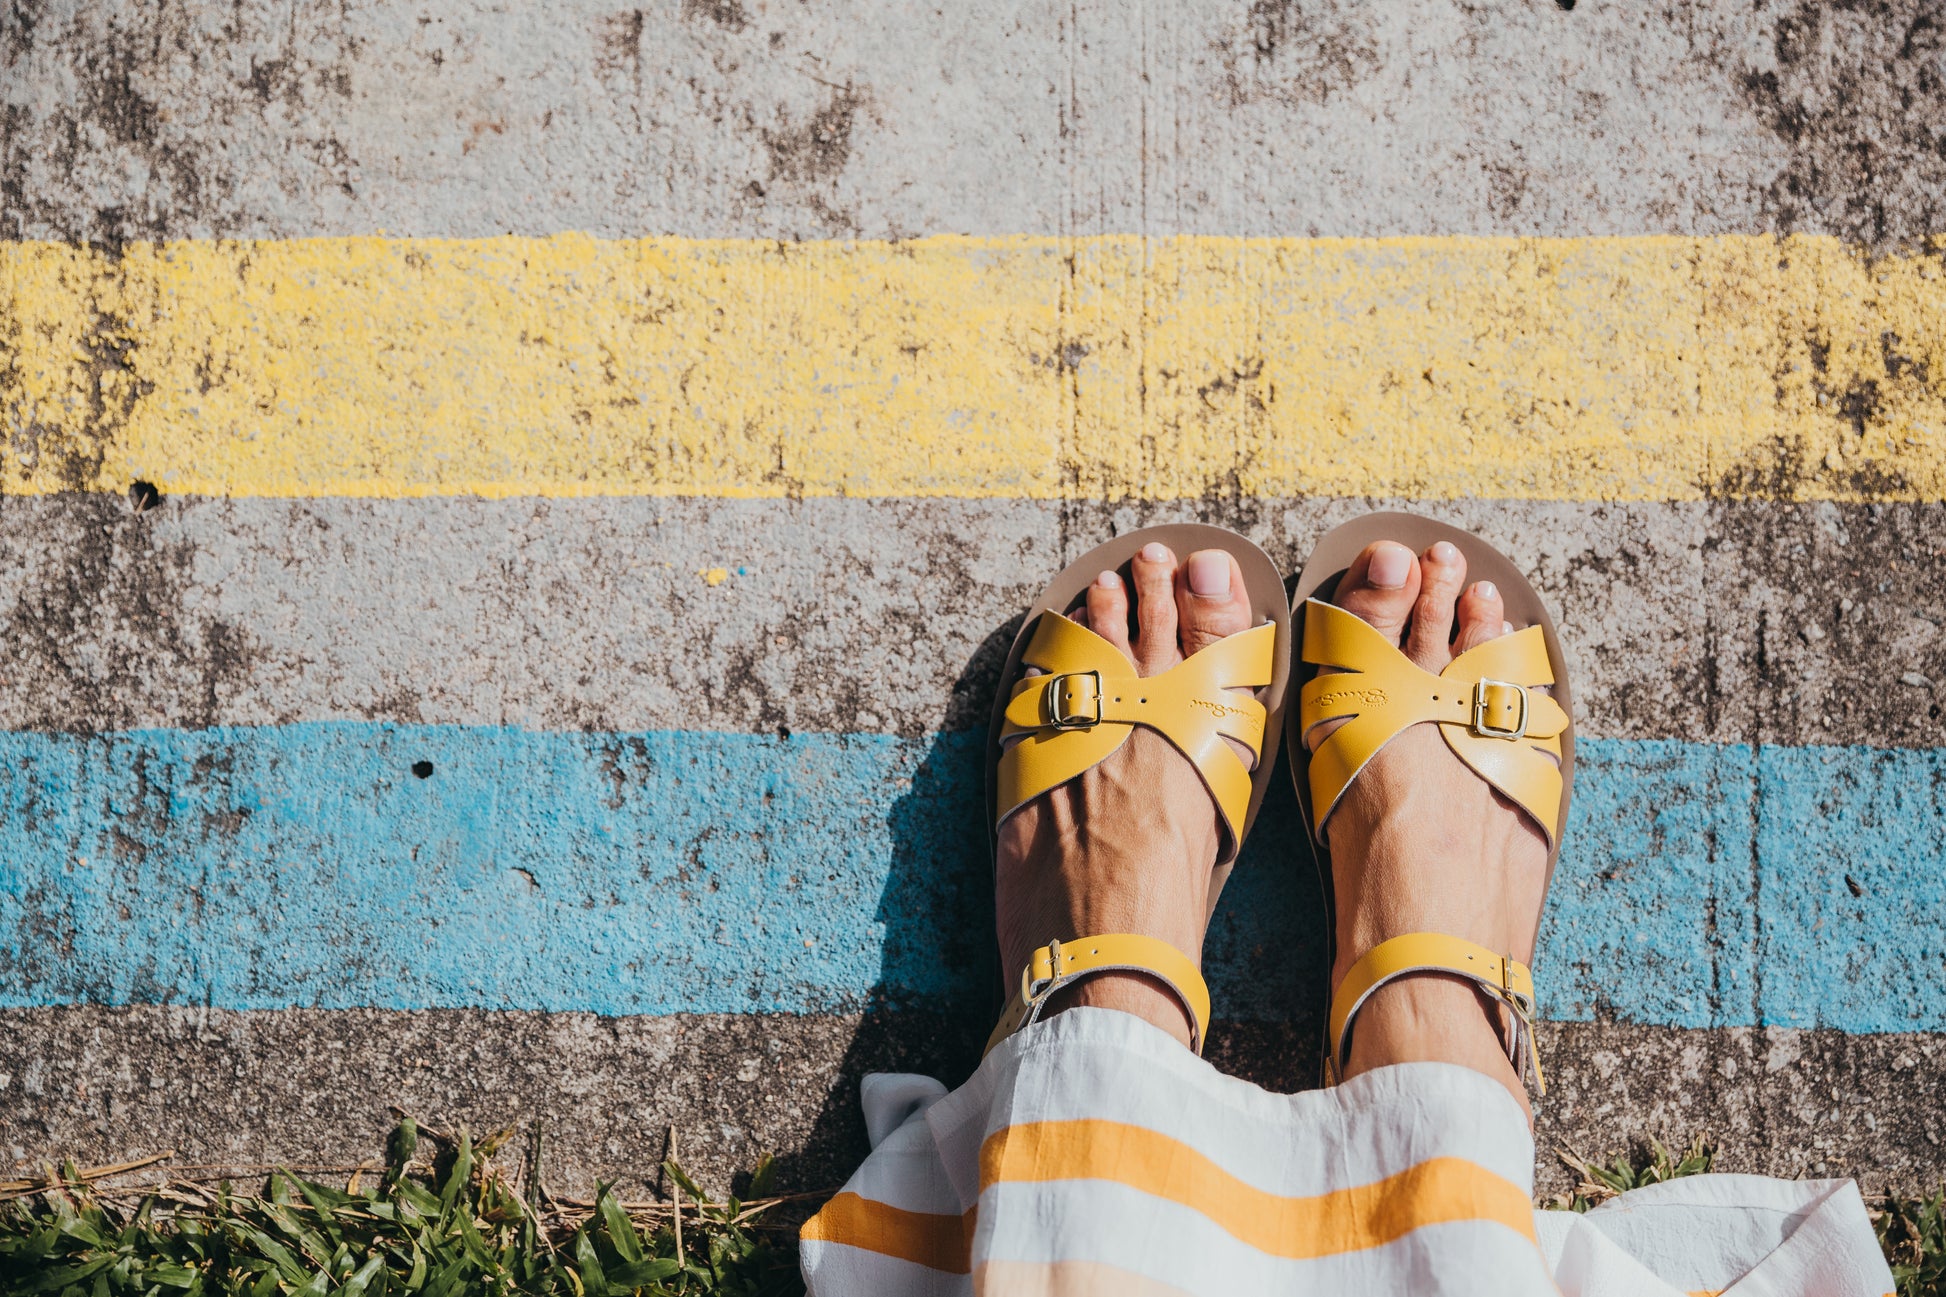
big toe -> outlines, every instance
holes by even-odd
[[[1178,571],[1175,588],[1181,650],[1186,657],[1223,638],[1250,628],[1250,601],[1237,560],[1226,551],[1213,549],[1193,552]]]
[[[1418,557],[1407,547],[1389,540],[1369,544],[1352,562],[1340,580],[1331,601],[1368,623],[1394,645],[1401,643],[1421,589],[1422,579]],[[1340,717],[1321,722],[1306,732],[1305,741],[1313,751],[1350,718]]]
[[[1369,546],[1353,561],[1340,581],[1332,601],[1368,623],[1396,645],[1401,641],[1422,585],[1418,557],[1406,546],[1390,541],[1380,541]]]

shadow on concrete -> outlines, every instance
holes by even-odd
[[[919,1072],[955,1087],[972,1074],[1003,995],[995,935],[991,851],[984,801],[984,729],[943,731],[928,737],[907,788],[887,814],[894,858],[874,916],[889,932],[878,981],[801,1149],[779,1160],[777,1184],[785,1190],[836,1186],[867,1153],[857,1082],[872,1071]],[[1327,967],[1322,900],[1306,850],[1285,756],[1280,755],[1270,794],[1210,930],[1206,956],[1217,1013],[1205,1055],[1218,1069],[1274,1091],[1297,1091],[1317,1084]],[[953,684],[951,715],[985,717],[1021,619],[1018,615],[988,634]]]
[[[938,732],[912,742],[924,745],[907,787],[887,812],[892,855],[887,881],[872,917],[889,932],[877,982],[801,1149],[779,1158],[776,1183],[785,1191],[836,1186],[863,1158],[867,1150],[857,1084],[869,1071],[918,1072],[958,1086],[975,1068],[999,1001],[990,850],[985,822],[982,727]],[[943,715],[984,717],[1021,618],[1017,615],[987,635],[956,679]]]

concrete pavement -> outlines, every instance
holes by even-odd
[[[436,996],[372,970],[373,897],[323,879],[318,905],[245,903],[287,842],[391,791],[449,787],[386,765],[413,727],[533,731],[536,744],[628,739],[961,743],[980,722],[1002,632],[1045,574],[1113,529],[1186,516],[1238,526],[1294,567],[1321,528],[1374,505],[1407,504],[1476,528],[1527,564],[1563,619],[1589,737],[1816,775],[1733,785],[1730,834],[1659,819],[1611,863],[1591,833],[1563,965],[1543,1137],[1601,1153],[1639,1136],[1716,1129],[1732,1167],[1910,1185],[1946,1176],[1937,1111],[1946,1052],[1924,1006],[1946,975],[1946,926],[1926,848],[1899,845],[1942,814],[1938,779],[1873,784],[1874,770],[1936,769],[1946,658],[1946,418],[1946,32],[1931,5],[1302,4],[845,6],[674,1],[652,6],[14,4],[0,29],[0,725],[86,772],[243,726],[230,765],[313,725],[365,726],[366,784],[297,783],[240,838],[219,757],[150,800],[9,767],[0,921],[0,1160],[180,1147],[194,1160],[339,1162],[375,1151],[390,1102],[482,1126],[539,1120],[561,1185],[652,1175],[667,1123],[713,1181],[771,1148],[805,1188],[833,1182],[858,1149],[852,1081],[868,1067],[963,1070],[984,1028],[967,1010],[883,1002],[868,977],[790,1012],[539,1013],[462,956]],[[1793,940],[1836,942],[1827,986],[1781,969],[1766,993],[1609,1001],[1572,990],[1642,976],[1587,956],[1640,915],[1695,968],[1763,970]],[[576,853],[471,821],[470,836],[370,838],[396,887],[572,867]],[[287,927],[341,956],[340,974],[266,1005],[217,1001],[214,951],[272,947]],[[1315,1007],[1226,1022],[1218,1061],[1275,1087],[1307,1083]],[[793,826],[803,854],[910,872],[924,855],[836,815]],[[643,878],[715,851],[706,824],[643,855]],[[693,966],[693,949],[648,939],[629,955],[652,980]],[[116,939],[164,917],[115,905],[172,897],[176,943]],[[846,939],[868,964],[886,938],[870,894]],[[1712,887],[1653,897],[1664,855]],[[1307,922],[1295,890],[1255,924]],[[859,660],[881,662],[893,696],[858,685]],[[485,962],[494,926],[448,932]],[[138,513],[125,493],[140,479],[164,497]]]

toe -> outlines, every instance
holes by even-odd
[[[1381,541],[1367,547],[1350,565],[1339,584],[1332,601],[1367,622],[1395,644],[1400,641],[1422,583],[1418,561],[1409,549],[1395,542]]]
[[[1424,670],[1439,672],[1451,661],[1455,606],[1465,582],[1466,564],[1461,552],[1449,542],[1439,541],[1429,548],[1420,560],[1422,581],[1404,646],[1405,653]]]
[[[1092,582],[1086,593],[1086,624],[1098,635],[1107,640],[1132,659],[1129,637],[1128,597],[1125,583],[1115,571],[1103,571]]]
[[[1250,602],[1236,558],[1225,551],[1213,549],[1193,552],[1179,570],[1174,587],[1179,623],[1179,639],[1183,656],[1188,656],[1229,635],[1250,628]]]
[[[1138,669],[1144,676],[1157,674],[1180,661],[1175,586],[1178,565],[1175,556],[1166,546],[1152,542],[1143,547],[1131,562],[1131,575],[1135,601],[1137,634],[1133,647],[1133,656]]]
[[[1481,581],[1468,586],[1458,601],[1458,632],[1453,651],[1456,655],[1462,654],[1503,634],[1507,625],[1502,595],[1491,581]]]

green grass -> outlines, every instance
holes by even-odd
[[[1946,1189],[1927,1197],[1881,1200],[1873,1204],[1877,1236],[1897,1279],[1899,1297],[1946,1297]]]
[[[1566,1149],[1559,1154],[1561,1161],[1580,1178],[1574,1189],[1544,1205],[1552,1209],[1584,1212],[1626,1191],[1686,1176],[1705,1173],[1711,1169],[1716,1149],[1706,1136],[1698,1135],[1680,1156],[1653,1137],[1633,1156],[1621,1155],[1602,1165]]]
[[[120,1190],[103,1184],[149,1168],[160,1158],[84,1172],[70,1164],[29,1181],[0,1182],[0,1297],[196,1297],[203,1293],[260,1297],[453,1297],[520,1293],[556,1297],[780,1297],[800,1293],[794,1225],[824,1194],[769,1196],[769,1159],[759,1164],[743,1197],[712,1198],[671,1159],[663,1164],[672,1190],[668,1202],[628,1202],[601,1185],[592,1200],[557,1199],[543,1188],[537,1139],[521,1158],[504,1159],[509,1131],[474,1141],[464,1129],[443,1133],[402,1118],[382,1160],[353,1172],[341,1189],[287,1170],[274,1170],[248,1191],[225,1177],[179,1171],[164,1182]],[[1867,1200],[1902,1297],[1946,1297],[1946,1191],[1929,1197]],[[1628,1190],[1710,1170],[1717,1150],[1700,1136],[1679,1153],[1654,1140],[1634,1154],[1600,1163],[1568,1152],[1561,1155],[1579,1183],[1547,1206],[1581,1212]]]
[[[131,1191],[104,1189],[71,1163],[37,1183],[0,1186],[0,1295],[78,1297],[245,1295],[252,1297],[364,1297],[510,1294],[575,1297],[638,1294],[650,1297],[775,1297],[800,1293],[794,1227],[765,1220],[791,1199],[768,1197],[768,1158],[755,1171],[746,1197],[713,1200],[671,1160],[663,1168],[676,1189],[667,1203],[624,1203],[604,1184],[591,1201],[558,1200],[540,1188],[535,1145],[532,1202],[493,1158],[509,1138],[506,1132],[474,1142],[464,1129],[448,1134],[427,1130],[404,1118],[391,1137],[385,1162],[335,1188],[285,1170],[271,1172],[254,1193],[227,1182],[181,1178]]]

